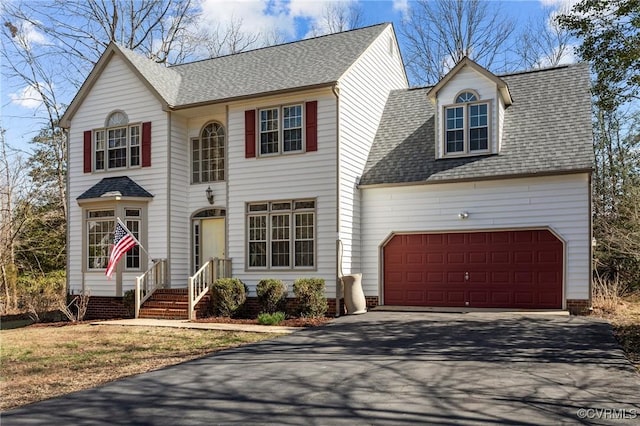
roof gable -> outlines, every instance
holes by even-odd
[[[127,65],[130,70],[144,83],[165,108],[169,106],[172,100],[175,96],[179,82],[179,75],[174,73],[164,66],[146,58],[132,51],[117,45],[112,42],[107,47],[83,84],[61,118],[61,125],[64,129],[70,127],[70,121],[105,69],[115,55],[119,56]]]
[[[427,95],[433,102],[436,99],[438,92],[450,82],[463,68],[468,67],[485,78],[493,82],[497,87],[505,105],[511,105],[512,101],[510,92],[506,82],[497,76],[478,64],[467,57],[465,57],[457,63],[455,67],[448,72],[435,86],[428,90]]]

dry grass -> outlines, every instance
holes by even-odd
[[[0,380],[0,411],[95,386],[124,377],[153,370],[203,356],[209,353],[244,344],[274,337],[272,334],[165,328],[78,324],[59,327],[51,326],[34,326],[18,329],[1,331],[2,349],[0,357],[2,372]]]
[[[594,315],[605,319],[612,324],[616,338],[622,347],[630,361],[640,370],[640,294],[636,293],[625,297],[618,297],[614,300],[604,300],[594,297],[593,301]]]

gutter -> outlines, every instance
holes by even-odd
[[[340,107],[339,88],[337,82],[332,87],[332,91],[336,99],[336,245],[335,243],[336,252],[335,257],[336,261],[335,278],[336,276],[335,287],[335,317],[340,317],[340,312],[341,285],[342,283],[341,278],[339,275],[339,271],[341,267],[340,263],[342,260],[340,254],[342,243],[340,237]]]

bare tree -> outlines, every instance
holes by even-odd
[[[345,31],[359,27],[363,24],[364,16],[364,10],[360,4],[356,2],[347,0],[326,2],[323,7],[322,17],[313,24],[309,32],[313,36],[335,33]]]
[[[241,18],[236,18],[232,16],[229,22],[218,22],[211,26],[202,29],[192,40],[206,50],[206,56],[209,58],[238,53],[246,50],[252,48],[260,47],[261,34],[258,32],[248,32],[243,30],[243,22]]]
[[[16,249],[20,232],[30,216],[32,198],[34,193],[28,175],[28,169],[25,165],[20,153],[10,148],[5,138],[5,130],[0,128],[0,283],[3,289],[1,296],[4,302],[1,310],[7,311],[16,310],[18,303]]]
[[[509,40],[515,29],[515,24],[500,9],[500,3],[477,0],[417,0],[412,3],[407,16],[402,23],[401,32],[406,44],[405,57],[410,78],[414,84],[433,84],[439,80],[458,62],[465,56],[494,71],[502,71],[512,68],[512,64],[507,64],[504,53],[508,50]]]
[[[544,15],[535,19],[529,20],[524,29],[518,38],[515,49],[516,53],[521,60],[521,67],[525,69],[533,69],[554,66],[558,65],[573,53],[573,47],[571,44],[572,37],[569,31],[561,26],[556,19],[557,14],[567,13],[568,9],[557,10],[552,8],[547,8]]]

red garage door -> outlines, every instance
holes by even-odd
[[[548,230],[424,234],[396,235],[384,246],[384,304],[408,306],[509,308],[550,309],[562,307],[563,248],[561,241]]]

